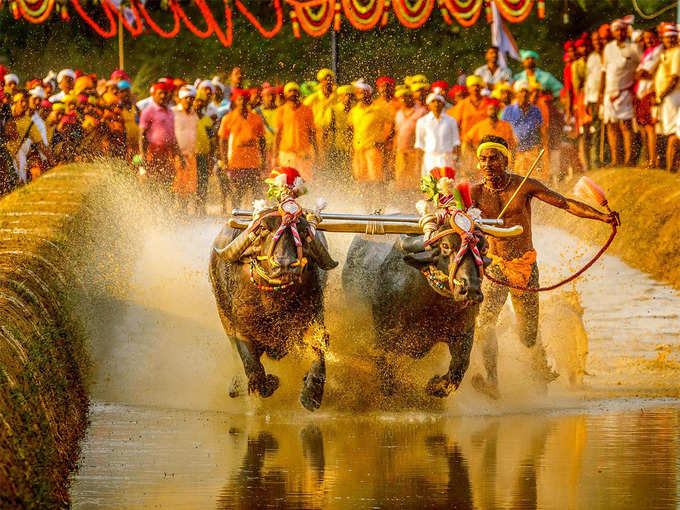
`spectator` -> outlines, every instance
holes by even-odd
[[[542,144],[541,129],[543,125],[543,119],[540,109],[530,103],[529,98],[529,85],[527,81],[521,80],[514,83],[514,89],[517,102],[506,107],[502,112],[501,119],[510,123],[517,141],[517,146],[514,157],[514,172],[522,175],[526,174],[538,156]],[[543,174],[539,177],[546,180],[548,176]]]
[[[535,51],[529,50],[520,50],[520,57],[524,70],[514,76],[514,81],[525,81],[529,84],[532,77],[539,82],[544,90],[550,90],[555,95],[559,94],[563,86],[552,74],[537,67],[537,63],[539,59],[538,55]]]
[[[416,104],[411,91],[408,87],[404,86],[396,90],[396,96],[401,102],[401,107],[395,115],[395,169],[394,173],[396,188],[400,190],[416,190],[421,176],[421,152],[415,146],[415,141],[417,121],[428,113],[426,109]]]
[[[680,110],[680,47],[678,47],[678,33],[677,26],[673,24],[668,24],[663,27],[662,38],[664,49],[661,54],[660,61],[655,78],[655,87],[657,99],[659,106],[659,119],[662,135],[671,136],[676,130],[678,114]],[[668,144],[667,155],[667,168],[670,172],[675,158],[675,144]]]
[[[633,97],[632,90],[634,85],[635,71],[641,59],[641,53],[639,47],[628,40],[628,32],[629,24],[628,20],[617,20],[610,24],[614,40],[608,43],[604,49],[603,62],[605,75],[604,120],[607,127],[607,135],[612,157],[612,166],[617,166],[622,163],[628,165],[632,164],[632,139]],[[623,138],[623,160],[618,149],[620,136]]]
[[[487,49],[485,56],[487,64],[477,68],[474,73],[475,75],[480,77],[484,80],[485,86],[488,90],[492,90],[497,83],[507,83],[512,81],[512,74],[509,68],[504,66],[499,66],[499,52],[497,46],[492,46]]]
[[[310,108],[301,103],[301,88],[296,82],[288,82],[284,88],[284,94],[286,101],[277,111],[274,122],[275,135],[273,166],[293,167],[299,171],[305,181],[309,182],[312,178],[314,165],[318,154],[313,113]]]
[[[460,137],[457,123],[454,118],[443,112],[445,100],[440,94],[430,94],[427,99],[429,113],[419,119],[416,124],[415,148],[422,150],[422,159],[421,172],[422,176],[427,175],[430,170],[436,167],[456,167],[460,149]]]

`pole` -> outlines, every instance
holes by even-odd
[[[676,23],[679,24],[680,24],[680,0],[677,4],[676,19]]]
[[[501,219],[511,203],[517,195],[522,187],[530,176],[538,164],[546,149],[541,149],[541,150],[536,159],[533,163],[526,175],[522,181],[508,201],[503,208],[497,218],[497,219]]]
[[[333,26],[330,27],[331,37],[330,43],[331,57],[331,68],[336,78],[336,83],[339,79],[338,74],[338,59],[337,36],[337,32],[333,28]]]
[[[121,1],[119,8],[118,31],[118,43],[119,69],[124,70],[124,34],[122,19],[123,19],[123,6]]]

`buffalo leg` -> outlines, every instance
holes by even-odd
[[[458,388],[462,380],[469,365],[470,355],[473,342],[474,332],[474,327],[463,335],[455,336],[448,344],[451,359],[448,372],[442,376],[436,375],[429,381],[426,387],[426,393],[432,396],[443,398],[447,396]]]
[[[306,409],[313,412],[320,407],[323,395],[326,376],[325,353],[328,347],[329,335],[325,328],[322,324],[316,324],[309,328],[306,335],[311,335],[311,345],[318,358],[312,364],[309,371],[303,378],[303,384],[300,395],[300,402]]]
[[[252,342],[244,341],[236,337],[232,337],[233,344],[235,345],[241,358],[248,381],[248,393],[257,392],[261,397],[266,398],[272,395],[279,385],[279,381],[278,377],[272,374],[266,374],[265,370],[260,360],[262,353]],[[230,397],[238,396],[238,383],[235,379],[230,390]]]

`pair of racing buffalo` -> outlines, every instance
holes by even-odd
[[[258,215],[246,230],[225,226],[213,243],[210,264],[210,276],[221,320],[226,332],[241,358],[248,381],[247,390],[268,398],[279,387],[279,378],[266,372],[259,358],[265,353],[275,361],[285,356],[295,344],[310,344],[317,356],[303,380],[300,401],[307,410],[314,411],[321,405],[326,374],[324,354],[328,346],[328,333],[324,324],[324,290],[328,271],[339,265],[329,254],[326,239],[303,215],[290,224],[285,224],[285,215],[271,208]],[[468,367],[474,332],[475,319],[483,296],[481,290],[483,267],[491,261],[485,257],[487,245],[484,235],[473,222],[465,228],[452,228],[453,223],[442,226],[426,243],[421,236],[401,236],[391,243],[371,241],[360,235],[355,236],[348,252],[342,275],[343,287],[350,298],[362,300],[372,307],[377,345],[383,353],[401,353],[420,359],[438,342],[447,343],[451,357],[449,369],[445,374],[432,377],[426,387],[426,393],[438,397],[446,397],[459,386]],[[393,391],[395,374],[382,356],[381,389],[386,395]],[[237,375],[229,388],[232,398],[244,390]]]

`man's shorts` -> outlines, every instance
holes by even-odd
[[[604,104],[604,119],[605,123],[611,123],[626,120],[630,120],[634,117],[633,95],[630,90],[623,90],[613,102],[609,95],[605,93]]]

